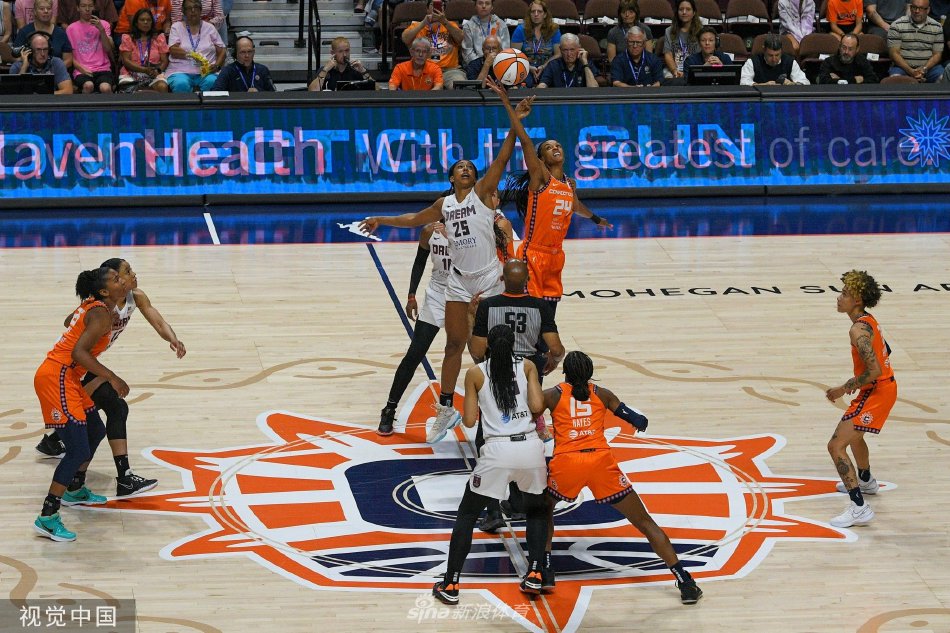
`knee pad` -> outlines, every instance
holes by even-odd
[[[92,398],[97,408],[106,415],[106,432],[110,440],[127,439],[126,424],[129,412],[129,405],[124,399],[120,398],[115,390],[109,383],[100,386],[93,394]]]
[[[127,439],[127,429],[126,424],[128,416],[129,410],[128,404],[122,399],[118,399],[106,413],[107,417],[106,424],[106,434],[109,440],[123,440]]]

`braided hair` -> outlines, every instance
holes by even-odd
[[[513,173],[507,177],[505,187],[501,197],[501,205],[511,202],[515,203],[518,215],[523,221],[526,216],[527,210],[530,176],[529,171],[521,171]]]
[[[593,374],[593,364],[591,358],[581,351],[572,351],[564,358],[563,365],[566,381],[572,386],[572,394],[575,400],[582,401],[587,401],[590,397],[589,382]]]
[[[106,283],[108,276],[114,271],[105,267],[96,268],[81,272],[77,278],[75,289],[76,294],[82,301],[91,298],[100,299],[100,291],[106,288]]]
[[[493,222],[493,228],[496,248],[501,255],[504,262],[507,262],[509,258],[508,251],[508,237],[497,223],[498,222]]]
[[[513,330],[507,325],[499,324],[491,328],[487,336],[488,346],[486,351],[488,378],[492,394],[499,409],[505,415],[510,416],[515,412],[516,404],[517,385],[514,370],[514,361],[513,350],[515,339]]]

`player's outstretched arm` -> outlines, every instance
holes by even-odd
[[[396,216],[370,216],[361,221],[358,228],[363,232],[372,233],[380,226],[390,226],[404,228],[408,228],[425,225],[442,219],[442,205],[444,198],[440,197],[432,205],[418,212],[401,214]]]
[[[151,303],[147,295],[141,289],[134,289],[133,294],[137,306],[151,326],[164,340],[168,342],[170,347],[176,354],[177,358],[182,358],[186,353],[185,344],[178,339],[174,331],[161,314]]]

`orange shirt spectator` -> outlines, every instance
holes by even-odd
[[[115,33],[126,34],[130,33],[130,22],[134,15],[141,9],[150,9],[154,19],[156,32],[161,32],[168,34],[172,23],[171,16],[172,9],[170,0],[127,0],[124,5],[119,15]]]
[[[431,47],[430,41],[423,38],[417,38],[410,47],[411,60],[399,64],[395,67],[389,81],[389,90],[441,90],[443,86],[442,68],[430,59]]]
[[[863,4],[862,0],[828,0],[827,9],[827,17],[831,32],[839,37],[846,33],[853,33],[857,34],[861,32],[861,24],[863,21]]]
[[[389,82],[389,90],[426,90],[441,89],[443,83],[441,67],[427,59],[421,71],[417,76],[411,60],[399,64],[395,67]]]

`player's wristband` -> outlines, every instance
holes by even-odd
[[[599,225],[603,219],[602,217],[597,215],[597,214],[592,213],[591,217],[589,219],[594,223]]]

